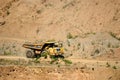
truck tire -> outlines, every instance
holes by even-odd
[[[27,51],[26,52],[26,57],[29,58],[34,58],[35,54],[34,56],[34,51],[29,50]]]

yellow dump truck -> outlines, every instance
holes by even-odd
[[[61,57],[64,53],[64,48],[63,48],[61,43],[53,42],[44,42],[46,43],[38,44],[23,44],[23,47],[28,49],[26,52],[26,57],[31,58],[35,57],[40,56],[43,54],[48,53],[49,55],[58,56],[60,55]]]

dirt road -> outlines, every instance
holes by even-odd
[[[104,61],[98,60],[88,59],[90,60],[86,59],[74,58],[65,58],[68,60],[72,61],[72,64],[70,65],[77,67],[85,66],[92,67],[101,67],[101,66],[103,67],[110,66],[108,67],[112,66],[110,67],[116,66],[116,68],[120,68],[120,61],[112,61],[114,60],[108,61]],[[14,64],[14,61],[18,61],[18,64],[22,62],[24,62],[24,64],[29,64],[30,62],[34,62],[32,61],[36,59],[27,58],[25,57],[11,56],[0,56],[0,61],[1,59],[0,63],[1,63],[5,62],[2,60],[6,60],[5,63],[6,61],[5,65],[6,63],[10,63],[11,60]],[[44,61],[38,64],[40,64],[48,62],[50,61],[46,61],[42,60]],[[47,67],[48,66],[51,66],[47,64],[49,63],[43,65]],[[8,66],[11,64],[7,64]],[[40,66],[42,65],[39,65],[39,67]],[[38,67],[38,65],[36,66]]]

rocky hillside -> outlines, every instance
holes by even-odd
[[[3,48],[3,44],[9,46],[11,45],[12,46],[16,44],[17,48],[21,44],[27,41],[34,41],[36,40],[41,41],[54,40],[59,41],[63,41],[66,49],[66,52],[76,57],[76,56],[80,56],[85,58],[90,56],[97,56],[106,53],[114,53],[114,48],[119,48],[120,44],[120,0],[1,0],[0,3],[0,36],[2,41],[1,42],[1,47],[0,51],[3,55],[4,54],[6,50],[11,51],[11,52],[16,54],[18,53],[22,53],[23,48],[19,47],[18,51],[15,50],[14,47],[6,48],[6,46],[2,49]],[[8,42],[5,41],[4,38],[8,38]],[[18,39],[18,40],[13,41],[13,38]],[[23,42],[20,41],[22,40]]]
[[[69,33],[71,33],[74,35],[78,35],[86,33],[97,32],[107,32],[111,31],[115,33],[120,33],[120,8],[120,1],[118,0],[90,0],[92,1],[86,0],[40,0],[3,0],[5,1],[0,1],[0,27],[0,36],[11,37],[29,39],[53,39],[62,40],[66,39],[66,35]]]

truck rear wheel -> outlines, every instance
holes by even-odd
[[[29,58],[33,58],[34,56],[34,51],[28,50],[26,53],[26,57]]]

